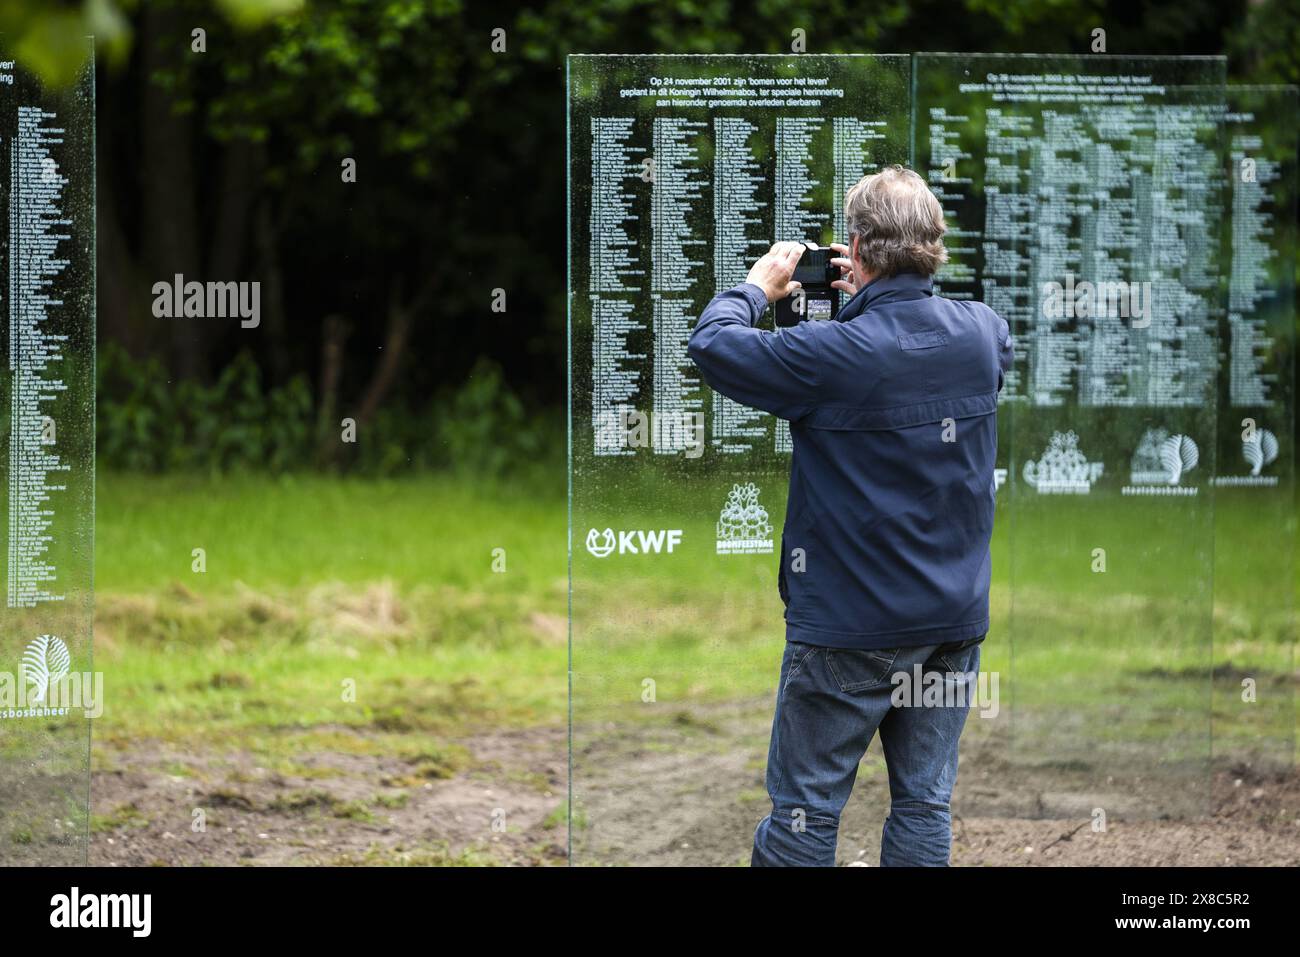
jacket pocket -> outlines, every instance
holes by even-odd
[[[900,649],[862,650],[836,649],[826,651],[827,663],[841,691],[850,694],[870,689],[887,683]]]
[[[816,514],[810,502],[803,500],[793,500],[782,529],[778,565],[778,591],[785,606],[789,608],[791,602],[790,575],[798,575],[801,601],[811,600],[809,582],[805,576],[813,537],[812,531],[816,522]]]

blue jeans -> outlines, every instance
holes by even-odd
[[[756,828],[751,866],[834,866],[839,816],[851,793],[860,761],[878,728],[888,768],[891,802],[882,837],[880,866],[948,866],[951,846],[950,799],[957,775],[959,738],[975,695],[982,637],[963,642],[882,650],[848,650],[786,642],[765,778],[773,810]],[[931,697],[921,698],[926,687],[931,687]]]

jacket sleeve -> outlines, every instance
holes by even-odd
[[[797,419],[808,413],[816,403],[820,369],[815,323],[809,322],[771,332],[753,327],[768,304],[762,289],[747,282],[715,297],[699,317],[688,344],[688,353],[711,388],[738,402],[789,420]]]
[[[998,378],[998,392],[1002,390],[1006,373],[1010,371],[1014,358],[1014,347],[1007,320],[993,312],[994,322],[998,346],[998,359],[1000,371]]]

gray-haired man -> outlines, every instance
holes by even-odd
[[[839,818],[865,750],[878,729],[890,773],[891,806],[882,837],[881,865],[946,865],[951,845],[950,799],[956,777],[958,744],[979,667],[979,645],[988,631],[989,545],[993,525],[997,395],[1013,356],[1007,323],[981,303],[950,301],[934,295],[931,277],[945,260],[943,209],[917,173],[895,166],[860,181],[845,197],[849,246],[839,245],[840,288],[852,296],[834,322],[808,322],[770,332],[755,327],[768,304],[799,288],[791,278],[804,246],[779,242],[755,264],[746,283],[717,296],[700,317],[688,346],[708,384],[730,398],[789,420],[794,447],[778,584],[785,605],[786,638],[766,774],[773,810],[756,828],[752,861],[757,865],[834,865]],[[896,674],[911,681],[914,666],[939,675],[956,706],[895,705]]]

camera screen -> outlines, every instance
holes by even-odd
[[[832,301],[827,298],[813,298],[809,297],[804,300],[807,320],[830,320],[833,314]]]
[[[824,247],[815,249],[806,249],[795,268],[793,278],[802,283],[823,284],[838,276],[838,271],[830,266],[830,260],[833,256],[833,250]]]

